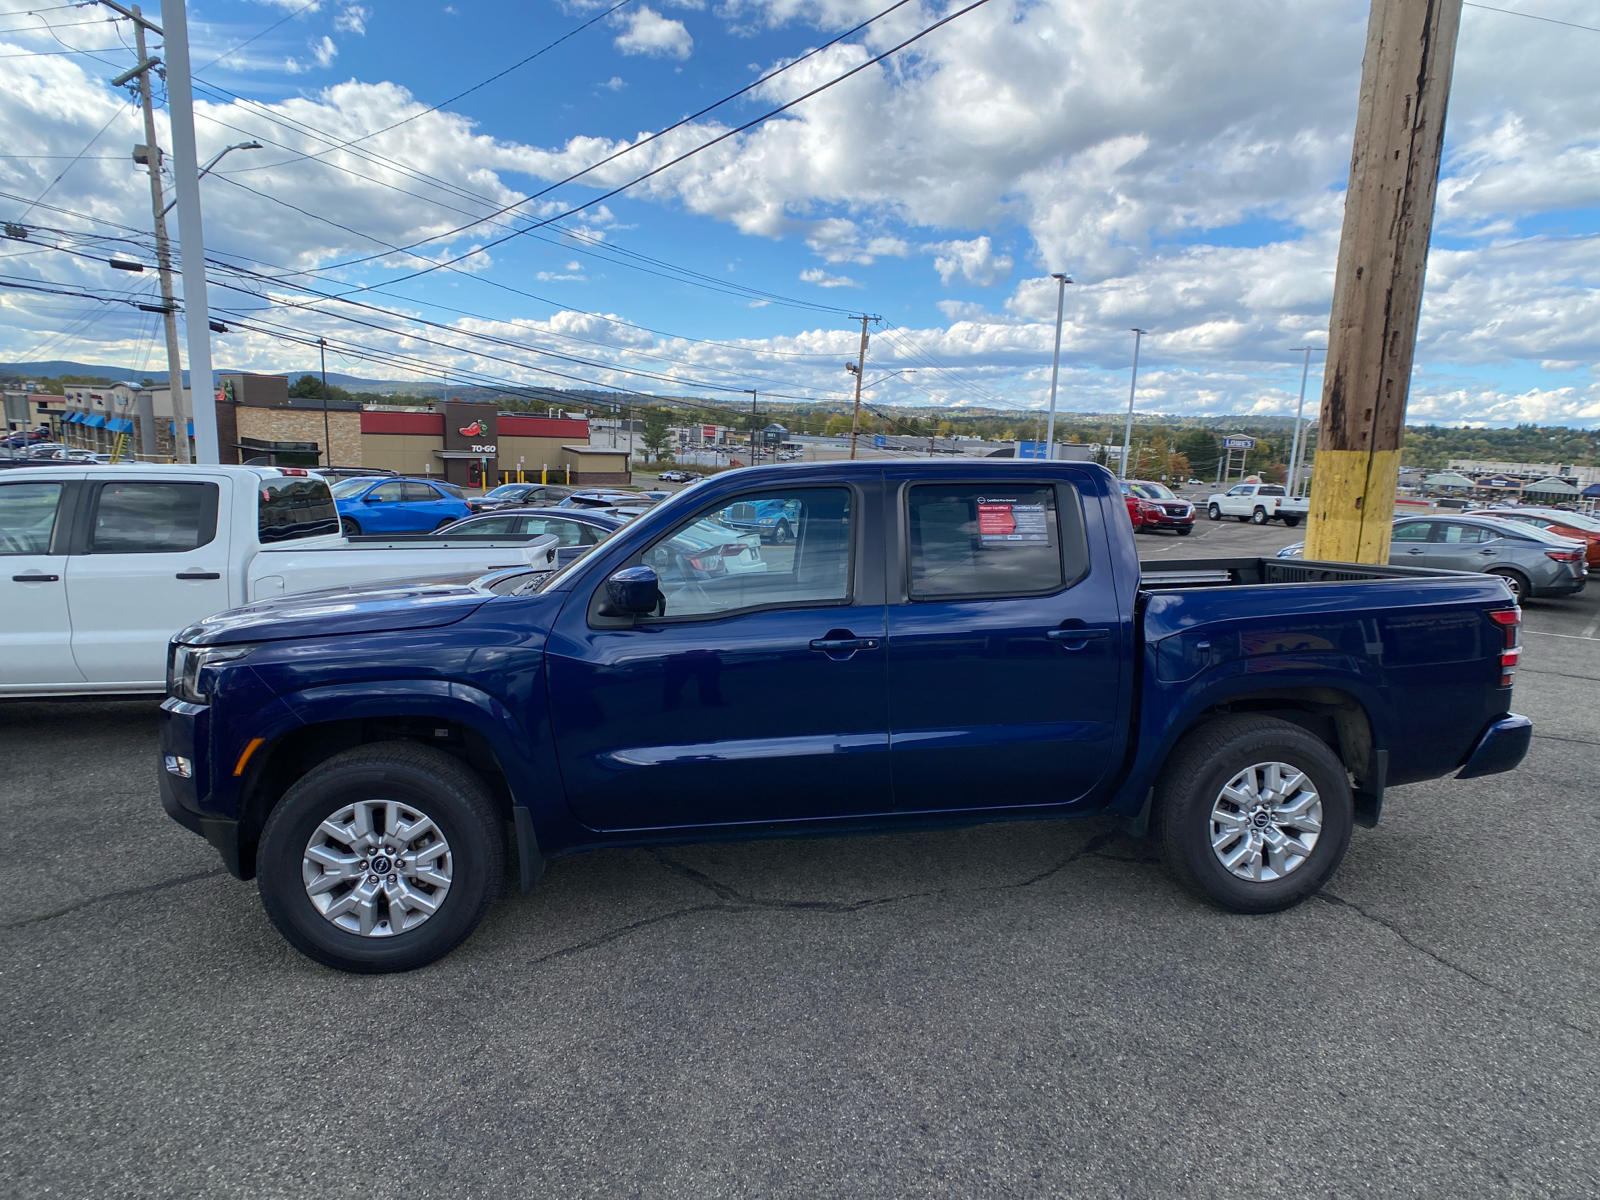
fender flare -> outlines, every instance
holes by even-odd
[[[450,720],[475,731],[487,741],[499,765],[511,798],[511,821],[516,841],[521,889],[526,893],[544,873],[545,859],[536,832],[537,823],[565,820],[565,812],[546,812],[547,806],[565,803],[553,755],[530,758],[523,748],[537,745],[509,708],[487,691],[457,681],[438,679],[393,679],[375,685],[372,681],[316,686],[278,696],[243,725],[266,739],[264,762],[282,737],[297,729],[353,719],[414,716]]]

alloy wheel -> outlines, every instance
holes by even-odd
[[[1238,878],[1260,883],[1280,879],[1300,868],[1311,855],[1322,829],[1322,801],[1309,776],[1291,764],[1276,761],[1255,764],[1237,773],[1222,788],[1212,806],[1209,820],[1212,851],[1223,867]]]
[[[432,819],[414,805],[375,798],[346,805],[322,821],[313,833],[303,854],[302,875],[308,899],[324,918],[342,930],[365,937],[387,937],[415,929],[436,913],[451,887],[454,863],[448,842]]]

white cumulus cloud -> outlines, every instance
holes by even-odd
[[[693,39],[681,21],[663,16],[649,7],[641,5],[626,15],[623,22],[624,31],[614,39],[614,45],[625,55],[641,55],[687,59],[692,52]]]

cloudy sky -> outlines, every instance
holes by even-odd
[[[845,396],[861,312],[878,316],[869,353],[870,397],[883,402],[1039,407],[1047,397],[1057,272],[1068,272],[1061,406],[1102,413],[1125,405],[1134,326],[1145,328],[1138,407],[1182,414],[1293,412],[1302,346],[1324,345],[1368,4],[1271,0],[991,0],[887,59],[740,133],[738,127],[853,70],[963,6],[874,0],[454,0],[451,4],[334,0],[194,0],[190,10],[201,158],[250,139],[201,184],[215,308],[237,328],[216,340],[217,365],[277,372],[311,368],[317,336],[329,339],[329,370],[373,378],[456,378],[716,395]],[[1600,19],[1579,0],[1502,0],[1522,16],[1469,5],[1464,14],[1409,419],[1600,425],[1600,91],[1594,80]],[[148,181],[128,152],[143,136],[137,110],[108,80],[133,62],[131,27],[99,7],[0,3],[0,217],[30,226],[29,242],[0,241],[0,281],[106,296],[152,291],[153,277],[109,269],[110,255],[152,262]],[[0,360],[66,358],[159,370],[166,364],[156,318],[123,304],[0,288]],[[640,146],[642,139],[748,87],[741,95]]]

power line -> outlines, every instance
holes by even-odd
[[[615,13],[634,0],[620,0],[617,3],[510,66],[432,106],[381,128],[314,154],[300,155],[299,158],[315,158],[375,137],[438,111],[510,74]],[[265,167],[250,168],[258,170],[290,164],[295,159]],[[320,0],[311,0],[310,7]]]
[[[1547,23],[1593,32],[1600,33],[1600,28],[1560,20],[1529,13],[1495,7],[1463,0],[1464,6],[1509,15],[1513,15]]]
[[[667,134],[730,102],[813,57],[906,4],[911,0],[897,0],[894,4],[827,42],[694,113],[586,167],[582,170],[469,224],[412,244],[408,249],[456,236],[469,229],[507,214],[618,159],[658,140]],[[873,65],[987,1],[977,1],[944,18],[898,45],[824,84],[683,154],[663,165],[578,207],[507,235],[501,241],[549,224],[592,207],[736,134],[763,122]],[[379,256],[320,268],[327,271]],[[492,242],[469,253],[476,254],[500,243]]]
[[[36,207],[99,139],[119,117],[130,111],[133,106],[118,108],[96,134],[91,138],[82,151],[69,162],[36,199],[31,202],[16,219],[20,220]]]
[[[238,43],[198,70],[206,70],[234,54],[239,50],[278,28],[288,21],[299,16],[308,10],[317,7],[321,0],[309,0],[306,4],[287,14],[279,20],[243,41]]]

